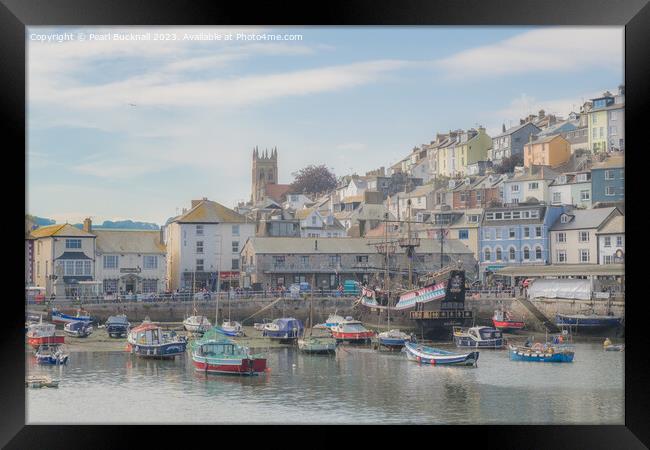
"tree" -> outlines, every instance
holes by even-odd
[[[317,166],[310,165],[293,173],[294,179],[290,186],[290,192],[306,194],[319,194],[331,191],[337,186],[337,180],[336,175],[332,172],[324,165]]]
[[[523,159],[521,155],[513,155],[510,157],[502,158],[500,166],[495,167],[495,172],[501,174],[508,173],[512,173],[515,167],[523,165]]]

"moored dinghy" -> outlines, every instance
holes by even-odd
[[[71,315],[65,314],[61,312],[55,307],[53,307],[51,315],[52,317],[52,322],[56,324],[64,324],[72,322],[92,322],[92,317],[80,309],[78,309],[76,315]]]
[[[39,347],[35,354],[35,357],[38,364],[57,365],[62,365],[67,363],[69,355],[68,354],[63,346],[64,345],[43,345]]]
[[[289,317],[291,318],[281,318],[275,319],[272,323],[264,325],[263,336],[276,340],[280,340],[281,342],[294,341],[303,336],[304,328],[302,324],[299,320]]]
[[[244,335],[242,326],[239,322],[233,321],[224,321],[222,324],[221,329],[223,333],[229,336],[240,336]]]
[[[346,319],[335,326],[331,329],[333,337],[338,341],[344,341],[358,343],[358,342],[365,343],[370,342],[371,339],[376,333],[367,329],[362,324],[362,322],[348,318],[351,320]]]
[[[457,347],[486,348],[500,349],[505,347],[506,342],[500,330],[485,326],[477,326],[468,328],[454,327],[453,332],[453,338]]]
[[[510,346],[509,349],[510,360],[515,361],[544,362],[572,362],[574,358],[574,352],[570,346],[566,345],[558,345],[537,343],[531,346]]]
[[[128,350],[140,357],[146,358],[163,359],[172,359],[177,355],[182,355],[186,350],[187,341],[183,338],[172,334],[165,333],[160,326],[149,321],[145,321],[140,325],[132,329],[127,337],[128,345]]]
[[[403,332],[398,329],[394,329],[380,333],[379,333],[378,337],[380,345],[389,348],[393,348],[395,349],[404,347],[405,343],[411,341],[411,336]]]
[[[183,323],[185,330],[194,333],[203,333],[210,329],[212,325],[207,317],[198,315],[194,315],[184,319]]]
[[[70,322],[65,324],[64,329],[64,333],[69,336],[75,337],[82,338],[88,337],[93,331],[92,325],[88,322],[80,322]]]
[[[443,365],[476,366],[479,356],[479,351],[462,354],[447,351],[421,345],[417,343],[407,342],[405,346],[407,358],[422,364]]]

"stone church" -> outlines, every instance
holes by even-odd
[[[251,200],[252,205],[255,205],[267,198],[269,198],[278,203],[283,202],[283,196],[289,191],[289,184],[278,184],[278,158],[277,147],[272,149],[269,155],[268,149],[261,153],[257,147],[253,151],[252,159]]]

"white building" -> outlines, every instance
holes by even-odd
[[[303,194],[295,194],[289,193],[286,197],[286,201],[282,205],[282,209],[288,209],[299,210],[304,208],[305,204],[310,204],[314,202],[311,199]]]
[[[97,236],[96,241],[95,280],[101,282],[101,288],[104,294],[143,294],[164,292],[166,288],[166,251],[162,236],[162,231],[144,230],[121,230],[91,229],[91,232]]]
[[[172,290],[181,289],[200,289],[204,287],[216,291],[218,277],[222,288],[239,284],[240,266],[239,254],[247,239],[255,235],[255,223],[221,204],[203,198],[202,200],[192,200],[192,208],[181,215],[170,220],[165,226],[164,234],[167,251],[167,268],[168,288]]]
[[[598,241],[598,252],[599,264],[605,264],[624,263],[625,247],[624,215],[614,217],[596,233]]]
[[[346,230],[342,224],[331,214],[323,216],[318,209],[314,207],[296,211],[295,218],[300,220],[301,237],[346,237]]]

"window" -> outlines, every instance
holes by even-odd
[[[496,239],[502,239],[502,235],[501,230],[500,228],[496,228]]]
[[[556,234],[556,242],[561,243],[566,242],[566,234],[565,232],[561,232]]]
[[[581,189],[580,194],[581,201],[589,201],[590,199],[590,191],[588,190],[582,190]]]
[[[84,274],[84,266],[83,262],[85,261],[77,260],[79,261],[75,261],[75,275],[78,276],[83,276]]]
[[[476,199],[479,204],[482,200],[482,191],[478,190],[477,192],[476,190]]]
[[[567,259],[566,258],[566,251],[564,250],[558,250],[557,253],[557,262],[560,263],[566,263]]]
[[[203,241],[197,241],[196,244],[196,253],[198,254],[202,254],[203,252]]]
[[[516,236],[515,228],[510,228],[509,231],[509,237],[510,239],[514,239]]]
[[[516,257],[515,249],[512,246],[509,250],[509,260],[511,261],[515,261]]]
[[[66,248],[69,249],[80,249],[81,247],[81,239],[66,239]]]
[[[616,135],[617,133],[617,127],[615,126],[610,126],[609,129],[609,135],[612,136]]]
[[[157,292],[158,279],[145,279],[143,280],[142,281],[142,292],[145,293],[153,293]]]
[[[599,137],[602,138],[604,137],[604,127],[599,127]]]
[[[515,184],[511,185],[511,192],[519,192],[519,186],[518,184]]]
[[[466,229],[460,229],[458,232],[458,239],[462,239],[464,240],[469,238],[469,231]]]
[[[502,251],[500,247],[496,248],[496,259],[497,261],[501,261],[502,259]]]
[[[198,236],[202,236],[203,234],[204,228],[203,230],[203,225],[196,225],[196,235]]]
[[[486,219],[489,220],[494,220],[494,214],[493,212],[489,212],[487,213],[486,214]]]
[[[329,263],[330,267],[335,267],[339,265],[340,265],[340,255],[330,255],[329,258]]]
[[[309,256],[305,255],[304,255],[300,257],[301,264],[305,266],[309,265]]]
[[[106,269],[114,269],[118,268],[118,255],[104,255],[103,258],[103,268]]]
[[[468,222],[471,223],[478,223],[479,217],[479,215],[469,215],[468,218]]]
[[[513,211],[512,214],[512,218],[516,220],[521,218],[521,212],[519,211]]]
[[[593,128],[592,131],[592,139],[596,139],[597,137],[597,128]]]
[[[231,266],[232,270],[239,270],[239,259],[237,258],[233,258],[232,261]]]
[[[84,263],[84,275],[89,276],[93,275],[92,274],[92,265],[90,260],[85,260]]]
[[[495,220],[502,220],[503,218],[503,213],[499,212],[498,212],[496,213],[495,214]]]
[[[579,249],[579,254],[580,262],[583,263],[588,263],[589,261],[589,250],[587,249],[581,249],[580,251]]]
[[[70,260],[66,260],[68,261],[65,261],[65,269],[64,274],[67,276],[74,276],[74,261]]]
[[[239,234],[240,232],[239,225],[232,225],[232,236],[238,236],[241,234]]]
[[[606,170],[605,173],[605,179],[608,180],[612,180],[615,178],[614,175],[614,171],[612,170]]]
[[[542,237],[542,227],[540,226],[536,226],[538,227],[535,227],[536,236],[537,238]]]
[[[315,215],[311,217],[311,223],[312,225],[316,225],[317,223],[317,218]]]
[[[617,236],[616,238],[617,244],[616,242],[617,247],[622,247],[623,245],[623,237],[621,236]]]
[[[524,238],[530,238],[530,231],[529,227],[524,227]]]
[[[612,264],[612,256],[610,255],[605,255],[604,258],[604,264]]]
[[[522,219],[526,219],[530,218],[530,211],[522,211],[521,214]]]
[[[537,190],[539,186],[538,182],[531,182],[530,184],[529,182],[528,189],[531,190]]]
[[[239,241],[232,241],[232,253],[239,253]]]
[[[104,293],[109,294],[117,293],[118,289],[118,280],[114,279],[105,279],[103,282],[103,289]]]
[[[503,215],[503,219],[506,220],[511,220],[512,216],[511,212],[504,212]]]
[[[143,268],[146,269],[155,269],[159,268],[157,263],[158,259],[156,255],[145,255],[143,258]]]
[[[488,248],[484,250],[484,259],[485,261],[489,261],[491,260],[491,256],[490,249]]]
[[[537,260],[541,260],[542,258],[542,248],[538,246],[535,249],[535,259]]]
[[[604,247],[611,247],[611,237],[607,236],[605,237],[604,238]]]
[[[202,259],[197,259],[196,262],[196,269],[194,269],[198,272],[202,272],[204,269],[204,260]]]
[[[605,195],[608,196],[614,196],[615,194],[615,190],[613,187],[609,186],[607,186],[605,190]]]
[[[530,217],[531,219],[535,219],[539,218],[539,211],[535,210],[531,211],[530,212]]]
[[[38,260],[36,263],[36,275],[39,276],[40,276],[40,263]]]
[[[274,266],[278,266],[280,267],[284,266],[285,262],[285,257],[283,256],[273,256],[273,258]]]
[[[589,232],[587,231],[582,231],[580,232],[579,233],[579,242],[588,242],[589,240]]]
[[[368,261],[368,256],[366,255],[362,255],[364,256],[356,256],[356,262],[359,263],[367,263]]]
[[[561,203],[561,192],[554,192],[553,194],[553,198],[552,202],[555,203]]]

